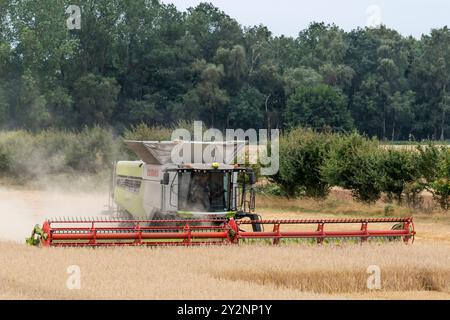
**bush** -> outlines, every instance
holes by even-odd
[[[295,129],[280,138],[280,164],[279,173],[271,179],[279,184],[285,193],[290,197],[294,197],[302,193],[306,196],[311,197],[322,198],[327,196],[329,192],[330,186],[321,176],[320,169],[323,164],[329,150],[332,138],[331,134],[321,133],[316,133],[309,129]]]
[[[361,201],[370,203],[374,202],[380,198],[382,189],[382,183],[379,170],[383,152],[379,147],[378,141],[374,140],[370,140],[356,133],[345,135],[336,135],[327,158],[324,162],[321,168],[321,173],[325,181],[330,185],[339,186],[351,190],[354,197]]]
[[[405,185],[404,191],[404,195],[406,202],[407,205],[411,208],[416,209],[422,206],[423,204],[423,197],[421,196],[421,192],[425,189],[426,185],[423,179],[418,179],[418,180],[410,182]]]
[[[272,183],[271,183],[260,186],[255,187],[255,191],[259,194],[273,196],[286,196],[285,192],[284,192],[280,186],[280,185]]]
[[[450,207],[450,180],[447,178],[440,178],[442,179],[438,179],[430,184],[430,185],[433,189],[433,198],[438,202],[442,209],[443,209],[447,211]]]
[[[45,154],[43,147],[36,143],[33,138],[33,135],[24,131],[14,131],[10,132],[3,132],[0,136],[0,150],[2,162],[2,176],[11,176],[16,178],[23,177],[35,177],[41,174],[46,174],[48,166],[52,165],[56,166],[54,158]]]
[[[78,134],[73,136],[74,141],[65,150],[65,158],[67,166],[79,172],[93,173],[97,173],[107,168],[111,168],[113,162],[117,160],[123,160],[118,158],[119,154],[123,154],[122,144],[113,134],[110,130],[97,127],[90,128],[92,129],[85,128]]]
[[[447,211],[450,207],[450,150],[447,148],[440,149],[439,159],[436,166],[436,179],[430,183],[431,190],[434,200],[438,202],[442,209]]]
[[[431,143],[427,144],[429,145],[423,146],[421,145],[417,146],[417,151],[419,155],[417,158],[417,167],[419,172],[421,176],[425,181],[426,184],[434,180],[438,177],[438,164],[440,160],[442,150],[435,145]]]
[[[110,130],[98,127],[93,127],[79,132],[47,130],[39,133],[33,133],[21,131],[0,132],[0,175],[14,177],[19,181],[37,178],[44,175],[75,172],[88,173],[98,173],[110,169],[113,161],[127,158],[122,143]]]
[[[395,212],[395,208],[391,205],[386,205],[384,208],[384,216],[389,217],[393,216]]]
[[[404,150],[389,150],[384,152],[383,151],[380,161],[380,169],[379,174],[380,176],[381,190],[386,193],[388,201],[391,202],[395,196],[395,198],[400,204],[402,201],[404,191],[407,185],[415,181],[419,178],[419,170],[417,164],[418,157],[416,153]]]
[[[10,170],[9,169],[11,164],[10,163],[10,156],[6,147],[2,144],[0,144],[0,173],[5,173]]]

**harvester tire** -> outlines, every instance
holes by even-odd
[[[123,209],[119,209],[118,212],[118,218],[121,220],[134,220],[134,217],[127,211]],[[133,223],[127,222],[120,222],[119,225],[121,227],[133,227],[134,225]]]
[[[252,223],[252,228],[253,232],[261,232],[263,231],[263,227],[262,224],[256,223]],[[253,221],[257,221],[262,220],[260,215],[256,214],[249,214],[248,217]]]

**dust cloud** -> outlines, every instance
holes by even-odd
[[[108,202],[108,191],[84,191],[60,188],[53,188],[42,190],[33,190],[0,186],[0,240],[4,240],[24,243],[25,238],[29,236],[33,228],[37,224],[42,225],[45,219],[49,218],[68,217],[92,217],[105,216]]]

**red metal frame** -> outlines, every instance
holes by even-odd
[[[285,220],[238,221],[238,225],[246,225],[256,223],[266,225],[273,225],[273,231],[269,232],[252,232],[240,231],[238,235],[239,239],[273,239],[275,244],[279,243],[280,239],[298,238],[296,239],[307,238],[316,239],[319,244],[323,243],[324,239],[331,238],[359,238],[363,243],[370,238],[379,237],[395,237],[402,238],[406,243],[413,242],[415,234],[413,218],[409,217],[407,218],[379,218],[357,219],[307,219]],[[368,225],[374,223],[403,223],[403,228],[399,230],[390,229],[386,230],[369,229]],[[316,231],[281,231],[281,226],[292,225],[317,225]],[[334,224],[360,224],[360,230],[332,230],[326,231],[325,226]]]
[[[115,246],[119,245],[126,246],[138,246],[145,245],[149,246],[164,245],[196,245],[219,244],[228,239],[228,232],[230,228],[225,220],[221,221],[213,220],[93,220],[87,221],[73,220],[69,221],[61,220],[51,220],[44,223],[43,230],[47,235],[46,239],[41,241],[44,246]],[[119,226],[119,224],[129,224],[132,226]]]
[[[272,239],[274,244],[279,244],[281,239],[315,239],[319,244],[328,238],[359,238],[362,243],[373,237],[389,237],[402,238],[405,243],[413,242],[415,233],[412,218],[379,218],[377,219],[309,219],[287,220],[261,220],[257,221],[241,220],[211,220],[207,219],[187,220],[104,220],[47,220],[43,225],[43,231],[48,235],[40,240],[43,246],[72,246],[76,247],[85,246],[95,247],[106,246],[182,246],[238,244],[242,241],[250,239]],[[372,230],[367,226],[374,223],[403,223],[403,229]],[[360,224],[359,230],[336,231],[330,230],[325,230],[325,226],[334,224]],[[272,231],[255,232],[242,230],[244,226],[253,224],[273,225]],[[280,230],[288,225],[318,225],[315,231],[304,231]],[[119,226],[127,223],[131,226]]]

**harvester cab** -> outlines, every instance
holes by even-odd
[[[254,175],[252,169],[220,165],[217,163],[208,168],[208,165],[204,166],[196,166],[190,165],[175,169],[167,169],[164,174],[169,177],[169,183],[165,186],[170,188],[168,205],[172,207],[177,206],[177,213],[179,216],[200,218],[205,216],[212,217],[242,218],[247,217],[252,219],[256,219],[254,212],[255,208]],[[174,172],[175,176],[170,180],[170,172]],[[163,179],[162,183],[163,185],[168,181]]]
[[[255,212],[255,194],[254,190],[255,174],[251,168],[243,167],[232,163],[238,155],[244,144],[239,142],[227,143],[199,142],[154,142],[126,141],[127,145],[143,160],[137,161],[120,161],[116,163],[112,185],[112,198],[115,205],[114,212],[122,219],[128,220],[137,219],[157,220],[172,219],[238,219],[249,218],[252,222],[261,219]],[[183,148],[182,144],[186,144],[187,150],[193,152],[202,152],[208,147],[216,148],[223,161],[207,163],[202,161],[195,162],[195,156],[190,155],[180,163],[174,163],[172,152],[176,146]],[[254,222],[252,226],[254,231],[261,231],[261,225]]]

